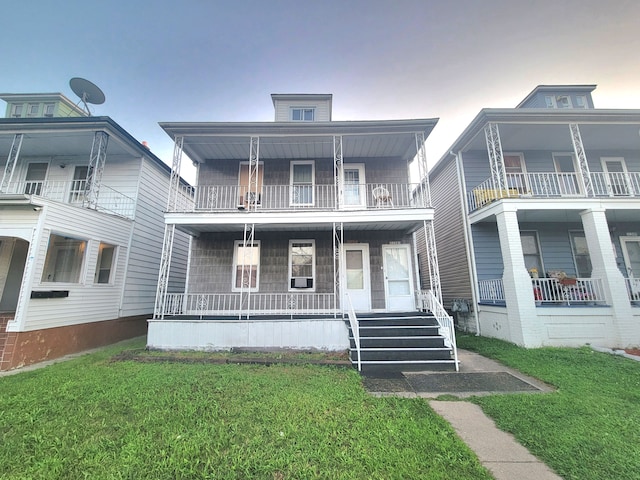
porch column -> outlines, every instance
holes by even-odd
[[[442,304],[442,294],[439,269],[437,255],[435,234],[433,221],[424,221],[423,226],[428,259],[428,264],[430,283],[430,287],[438,301]]]
[[[605,208],[593,208],[581,212],[582,221],[592,266],[592,278],[601,278],[607,304],[611,306],[614,317],[610,340],[611,344],[604,346],[611,347],[623,347],[637,344],[640,340],[640,327],[634,321],[633,312],[628,295],[624,277],[618,268],[608,228]]]
[[[590,197],[594,197],[594,191],[587,159],[582,140],[578,124],[569,124],[574,153],[577,159],[580,171],[579,177],[586,195]]]
[[[183,150],[183,145],[184,137],[179,136],[175,138],[172,166],[167,201],[167,206],[166,211],[169,212],[175,211],[177,206],[177,200],[179,195],[180,175],[181,165]]]
[[[542,333],[540,324],[537,317],[531,279],[525,265],[516,210],[509,205],[496,215],[500,244],[504,265],[503,282],[509,328],[509,336],[517,344],[528,347],[536,347],[541,346]]]
[[[250,148],[248,180],[248,193],[249,197],[247,200],[247,210],[256,210],[259,201],[260,192],[258,183],[259,183],[259,136],[252,136],[250,139]],[[252,195],[256,195],[254,199],[251,198]]]
[[[428,175],[428,167],[424,145],[425,141],[424,132],[419,132],[415,134],[415,138],[417,154],[417,159],[419,174],[420,201],[422,206],[430,207],[432,206],[429,180]]]
[[[10,149],[1,183],[0,184],[0,192],[6,193],[11,182],[12,178],[19,155],[23,139],[23,134],[19,133],[14,135],[14,138]]]
[[[335,210],[341,207],[343,191],[344,173],[342,143],[342,136],[333,136],[334,165],[335,200]]]
[[[494,123],[488,123],[484,130],[491,171],[491,175],[493,186],[497,191],[499,197],[502,197],[502,193],[508,184],[506,177],[506,172],[500,138],[498,125]]]
[[[101,183],[106,157],[106,153],[109,137],[107,133],[103,131],[95,131],[87,172],[87,176],[85,186],[84,198],[86,199],[84,203],[90,208],[96,208],[98,200]]]

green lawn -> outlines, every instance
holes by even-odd
[[[468,448],[458,440],[451,428],[420,399],[372,398],[363,389],[358,375],[354,370],[310,365],[281,365],[268,367],[258,365],[110,362],[110,358],[124,347],[120,346],[53,366],[0,379],[0,478],[51,479],[296,479],[315,478],[338,479],[491,479]],[[128,344],[126,348],[142,348],[141,341]]]
[[[477,397],[473,399],[501,428],[514,434],[519,441],[566,480],[640,479],[640,362],[613,355],[598,353],[586,347],[578,349],[559,348],[523,349],[502,341],[470,336],[459,336],[457,345],[495,359],[557,387],[557,392],[548,394]]]

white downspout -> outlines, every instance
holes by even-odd
[[[472,238],[471,227],[468,221],[468,206],[466,196],[466,185],[461,158],[462,152],[457,153],[451,152],[449,153],[454,156],[456,160],[457,173],[461,183],[460,196],[464,219],[464,238],[468,267],[471,277],[472,284],[471,288],[473,307],[472,313],[474,317],[476,328],[476,336],[481,336],[478,312],[478,291],[477,293],[478,283],[474,251],[471,246]]]

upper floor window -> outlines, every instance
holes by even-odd
[[[311,107],[295,107],[291,109],[291,121],[315,121],[315,108]]]
[[[44,107],[44,116],[47,117],[53,117],[54,114],[55,104],[45,104]]]
[[[586,95],[577,95],[576,98],[576,103],[575,108],[585,109],[588,108],[588,104]]]
[[[55,234],[51,234],[49,240],[42,277],[42,282],[79,283],[86,249],[87,241],[68,237]]]
[[[22,117],[23,112],[24,108],[22,104],[16,104],[12,106],[11,111],[11,116],[14,117]]]
[[[560,109],[569,108],[573,108],[570,96],[566,95],[545,95],[545,103],[547,108],[556,108]]]
[[[39,104],[30,104],[28,105],[27,116],[30,117],[37,117],[39,112]]]

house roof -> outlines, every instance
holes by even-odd
[[[63,94],[58,92],[52,93],[0,93],[0,99],[8,103],[29,102],[61,102],[77,113],[83,116],[87,116],[86,112],[75,103]]]
[[[11,147],[14,134],[21,133],[25,135],[20,152],[20,156],[42,156],[46,157],[61,156],[87,155],[91,148],[95,131],[104,131],[109,134],[108,156],[119,155],[144,156],[168,172],[171,173],[171,167],[164,162],[138,141],[123,128],[108,116],[98,117],[8,118],[0,118],[0,152],[8,152]]]
[[[400,157],[409,161],[416,154],[415,133],[423,133],[426,139],[437,123],[438,119],[430,119],[366,121],[298,122],[231,122],[181,123],[163,122],[159,124],[172,139],[183,136],[183,149],[190,159],[197,162],[218,159],[232,159],[245,160],[249,158],[250,137],[260,136],[260,158],[308,159],[333,157],[333,136],[342,136],[343,157],[348,158],[383,157]]]
[[[519,108],[527,102],[534,96],[539,93],[545,92],[562,93],[591,93],[598,86],[594,84],[583,84],[581,85],[539,85],[532,90],[515,108]]]
[[[591,144],[593,148],[622,150],[626,149],[637,150],[640,145],[638,133],[640,126],[640,109],[522,109],[513,108],[509,109],[484,109],[480,111],[431,170],[429,174],[434,175],[452,159],[451,152],[456,153],[461,151],[486,149],[486,141],[484,135],[484,128],[489,123],[499,123],[500,137],[503,151],[547,150],[559,151],[573,151],[568,124],[573,123],[579,124],[583,141],[587,149]],[[567,125],[567,130],[559,129],[557,125]]]

